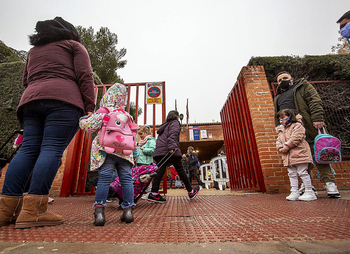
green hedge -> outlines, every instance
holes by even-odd
[[[290,72],[294,79],[305,78],[310,81],[327,80],[350,80],[350,55],[346,54],[341,55],[332,55],[310,56],[307,55],[303,57],[295,56],[262,57],[252,57],[247,66],[254,66],[263,65],[269,83],[276,82],[276,76],[279,72],[284,71]]]
[[[8,63],[1,63],[0,66],[0,106],[0,144],[2,145],[6,140],[14,131],[19,129],[18,118],[17,120],[16,109],[24,89],[22,85],[22,76],[25,63],[21,61],[16,62]],[[5,154],[11,153],[12,149],[12,144],[9,144],[6,148]]]

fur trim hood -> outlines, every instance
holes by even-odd
[[[72,24],[66,21],[60,17],[56,17],[52,20],[48,20],[42,21],[37,22],[35,29],[37,33],[29,36],[30,44],[35,46],[37,45],[41,45],[56,41],[65,40],[74,40],[80,43],[80,36],[78,32]]]

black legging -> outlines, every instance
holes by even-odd
[[[174,155],[160,168],[157,171],[157,173],[154,179],[152,187],[151,192],[156,193],[158,193],[159,189],[160,183],[166,170],[166,165],[168,165],[172,164],[175,168],[180,178],[183,182],[188,192],[192,191],[192,187],[190,182],[183,168],[182,163],[182,158],[183,157]],[[157,165],[160,161],[161,161],[164,156],[158,156],[154,157],[154,159]]]
[[[192,176],[197,180],[198,184],[202,184],[201,181],[198,176],[197,172],[197,168],[198,167],[194,166],[190,169],[190,183],[192,183]]]

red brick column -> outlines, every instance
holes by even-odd
[[[289,181],[286,168],[283,167],[281,157],[276,150],[276,139],[277,135],[275,131],[274,118],[274,110],[272,97],[271,95],[263,66],[249,66],[247,67],[243,67],[240,74],[243,78],[245,88],[250,112],[252,119],[253,127],[258,149],[259,158],[261,165],[266,191],[268,193],[273,193],[288,192],[290,188]]]

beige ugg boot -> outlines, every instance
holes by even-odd
[[[23,196],[11,196],[1,195],[0,198],[0,227],[8,225],[15,222],[21,210],[22,206]]]
[[[15,228],[25,228],[41,226],[51,226],[63,224],[64,220],[63,216],[59,215],[47,210],[48,199],[48,195],[40,195],[26,194],[23,199],[23,207],[16,221]]]

